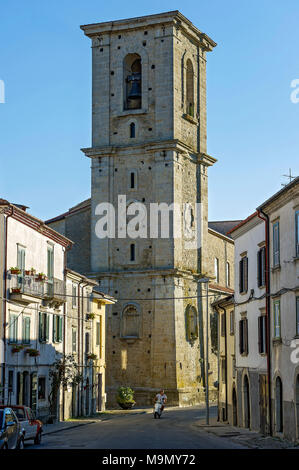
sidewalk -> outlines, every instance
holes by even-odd
[[[221,422],[217,422],[217,418],[210,418],[210,424],[206,425],[204,419],[198,421],[195,425],[203,431],[225,439],[228,439],[232,442],[243,445],[249,448],[270,449],[285,449],[290,448],[299,450],[299,445],[290,441],[284,440],[277,437],[264,436],[257,432],[244,428],[231,426]]]
[[[101,420],[96,417],[97,418],[83,419],[85,418],[58,422],[53,424],[44,424],[43,427],[43,435],[47,435],[58,432],[83,426],[94,423]]]

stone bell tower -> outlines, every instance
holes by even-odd
[[[106,377],[108,405],[115,403],[115,392],[119,386],[132,386],[139,404],[150,404],[156,390],[161,387],[165,389],[171,404],[190,404],[200,401],[204,377],[203,358],[204,353],[201,290],[198,280],[207,270],[207,251],[205,247],[208,232],[207,219],[207,168],[217,160],[206,154],[206,54],[217,44],[198,29],[177,10],[155,15],[81,26],[85,34],[92,40],[92,147],[82,150],[91,159],[92,171],[91,210],[91,275],[99,279],[101,287],[119,300],[108,312],[106,337],[107,345],[106,355],[107,361]],[[190,211],[179,223],[179,232],[183,233],[184,223],[194,234],[196,243],[191,249],[185,236],[156,237],[148,230],[146,237],[129,238],[116,215],[115,237],[98,238],[99,204],[109,202],[117,209],[121,197],[121,204],[128,208],[134,203],[141,202],[149,210],[151,203],[188,205]],[[194,217],[196,204],[200,205],[200,220]]]

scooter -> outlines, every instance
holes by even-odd
[[[160,419],[162,414],[162,408],[163,404],[160,402],[155,402],[154,409],[154,417],[155,419],[158,418]]]

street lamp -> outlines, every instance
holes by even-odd
[[[206,283],[206,361],[205,382],[205,389],[206,411],[206,424],[209,425],[209,382],[208,378],[209,372],[209,332],[208,328],[209,322],[209,306],[208,302],[209,290],[209,278],[205,277],[198,280],[199,283]]]

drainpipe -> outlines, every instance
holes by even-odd
[[[5,383],[6,359],[6,322],[7,314],[6,316],[7,300],[6,301],[7,293],[7,252],[8,218],[12,216],[14,212],[14,208],[12,205],[10,213],[7,216],[5,222],[5,239],[4,244],[5,248],[4,255],[5,258],[4,263],[4,299],[2,304],[4,309],[3,314],[3,336],[4,358],[4,362],[2,368],[2,374],[3,394],[3,402],[5,402]]]
[[[66,324],[67,318],[66,313],[67,315],[66,306],[66,298],[63,304],[63,319],[64,317],[63,324],[63,356],[65,359],[66,347]],[[66,292],[67,278],[67,271],[66,273],[67,265],[67,253],[72,247],[72,245],[69,245],[65,247],[64,256],[64,288]],[[62,402],[63,412],[62,410],[63,422],[65,419],[65,392],[63,388],[63,404]],[[65,373],[64,371],[64,375],[65,377]]]
[[[266,294],[266,313],[267,325],[266,332],[267,354],[267,362],[268,384],[268,396],[269,404],[268,402],[269,412],[269,432],[271,436],[273,435],[272,424],[272,412],[271,389],[271,331],[271,326],[270,295],[270,262],[269,231],[269,217],[262,210],[258,209],[258,217],[265,222],[265,231],[266,253],[265,260]],[[261,214],[264,216],[262,218]]]
[[[84,317],[83,319],[84,307],[83,303],[84,301],[84,293],[83,291],[82,300],[82,308],[81,329],[81,339],[82,343],[81,354],[81,368],[82,374],[83,376],[84,368]],[[80,326],[81,304],[81,284],[83,289],[85,287],[89,284],[83,281],[78,282],[78,329],[80,332]],[[81,384],[81,415],[83,411],[82,408],[82,398],[83,394],[82,383]],[[80,340],[78,345],[79,347],[78,354],[79,362],[80,364]],[[78,412],[79,410],[79,386],[78,388]],[[78,415],[80,415],[79,412]]]
[[[228,361],[227,354],[227,324],[226,309],[223,307],[219,305],[218,306],[219,308],[223,310],[224,318],[224,323],[225,343],[225,414],[226,422],[228,419],[228,392],[227,373],[227,359]],[[220,321],[220,325],[221,327],[221,323]],[[221,335],[221,331],[220,329],[220,333]],[[219,382],[219,386],[220,388],[220,384]]]

